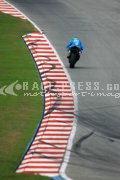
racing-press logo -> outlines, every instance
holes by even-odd
[[[4,86],[0,88],[0,96],[8,96],[6,95],[16,96],[20,95],[20,94],[24,96],[44,96],[45,93],[49,91],[51,97],[57,96],[62,97],[67,96],[71,96],[71,92],[66,92],[66,87],[68,87],[68,84],[63,83],[60,87],[56,88],[56,86],[52,84],[54,83],[49,82],[46,90],[42,83],[35,82],[31,83],[27,82],[23,82],[20,84],[19,85],[18,80],[16,80],[16,81],[8,85],[4,85]],[[77,86],[73,81],[71,85],[77,93],[72,94],[72,95],[77,96],[87,97],[88,96],[95,97],[93,96],[100,97],[110,97],[110,96],[118,99],[119,97],[120,99],[120,84],[107,84],[101,87],[99,82],[93,84],[93,87],[91,82],[88,83],[87,81],[86,84],[81,83],[83,82],[78,82]],[[22,90],[23,91],[18,94],[15,93],[20,90]],[[76,91],[76,87],[77,87],[77,91]],[[62,94],[61,92],[62,89]]]
[[[17,84],[18,82],[18,80],[13,83],[9,85],[6,85],[1,88],[0,89],[0,95],[7,96],[8,95],[17,96],[16,92],[15,94],[15,89],[18,90],[19,90],[23,87],[19,84]]]

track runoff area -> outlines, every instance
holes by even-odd
[[[65,72],[62,64],[54,49],[44,34],[40,31],[38,32],[34,32],[27,34],[22,37],[34,60],[38,71],[40,75],[44,88],[44,112],[42,122],[39,126],[33,139],[29,147],[25,153],[23,158],[16,172],[26,174],[38,174],[52,177],[59,176],[60,172],[62,172],[61,175],[64,174],[65,162],[68,162],[70,151],[68,148],[68,141],[70,144],[72,140],[70,137],[72,130],[74,118],[74,102],[72,92],[68,78]],[[0,11],[22,19],[27,19],[24,15],[10,4],[3,0],[0,0]]]

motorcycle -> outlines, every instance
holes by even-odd
[[[68,58],[70,66],[70,68],[74,68],[76,63],[80,58],[80,50],[77,46],[73,46],[72,48],[71,46],[70,53],[67,58]]]

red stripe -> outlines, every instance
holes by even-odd
[[[45,37],[41,34],[39,33],[33,36],[32,34],[28,34],[25,36],[23,37],[26,38],[24,37],[31,38],[33,39],[34,37],[34,41],[35,40],[39,38],[43,38]],[[46,42],[46,39],[45,40]],[[31,41],[31,40],[30,39],[30,41]]]
[[[62,148],[59,147],[58,149],[57,147],[55,148],[52,146],[48,145],[48,147],[45,146],[45,147],[40,146],[41,144],[40,145],[38,143],[37,147],[39,145],[39,147],[38,147],[41,151],[43,149],[50,150],[54,150],[52,151],[59,150],[64,150],[65,152],[65,148],[60,147]],[[31,150],[36,149],[36,147],[33,147],[33,144],[30,149]],[[35,146],[36,146],[36,145],[35,144]]]
[[[54,174],[58,173],[58,170],[54,171],[50,171],[50,172],[46,170],[44,171],[38,171],[40,172],[36,171],[28,171],[24,170],[26,171],[21,172],[21,174],[35,174],[39,173],[44,174],[42,173],[48,174],[46,173],[51,174],[53,174],[56,173]],[[23,167],[23,169],[24,169],[24,168]]]
[[[47,128],[48,127],[70,127],[72,126],[67,124],[66,126],[66,124],[60,125],[59,124],[57,125],[58,124],[54,125],[55,124],[50,125],[49,122],[47,123],[42,123],[41,126],[41,128],[45,126],[46,126],[46,124],[47,124]]]
[[[57,138],[51,137],[53,138],[45,138],[45,136],[44,136],[40,139],[43,140],[62,140],[60,141],[64,140],[67,141],[68,139],[68,137],[59,139]],[[37,136],[36,135],[36,137],[37,137]],[[38,136],[38,138],[39,138],[39,137]]]
[[[63,102],[73,102],[73,100],[72,100],[62,99],[64,100],[60,100]],[[51,99],[53,100],[45,100],[45,103],[50,102],[51,104],[51,101],[55,101],[56,103],[56,99]],[[59,102],[60,102],[61,101],[59,101]],[[62,103],[62,105],[63,105],[63,104]],[[67,103],[67,105],[68,105],[68,104]]]
[[[30,51],[34,54],[41,53],[45,53],[46,56],[47,53],[51,54],[55,54],[54,53],[53,51],[40,51],[32,52],[32,50]],[[52,55],[50,55],[50,56],[51,56]]]
[[[52,50],[52,48],[50,47],[44,47],[40,46],[42,47],[34,47],[30,48],[31,52],[33,50]]]
[[[33,168],[44,168],[47,169],[45,168],[54,169],[56,168],[56,172],[57,170],[60,166],[61,165],[57,166],[35,166],[27,165],[24,167],[22,167],[18,169],[29,168],[35,169]]]
[[[64,80],[60,79],[55,79],[57,80],[53,79],[53,81],[59,82],[66,81],[67,83],[67,79],[62,79]],[[47,80],[43,80],[41,81],[45,83],[46,81]],[[51,78],[51,80],[52,80],[52,79]],[[62,94],[61,93],[61,95],[62,95]],[[66,95],[67,95],[67,94],[66,93]]]
[[[55,156],[50,158],[48,157],[49,160],[53,161],[55,158],[55,160],[63,158],[60,156]],[[33,157],[34,158],[39,159],[45,157],[46,160],[47,157],[43,155],[44,156],[37,155]],[[32,158],[30,157],[29,158],[25,156],[24,160],[28,160]],[[38,154],[37,152],[36,154]],[[49,161],[48,160],[48,162],[49,162]],[[56,160],[56,162],[57,162],[57,161]]]
[[[39,160],[44,158],[46,161],[46,156],[35,155],[30,157],[27,157],[28,153],[24,158],[24,160],[28,160],[34,158],[35,159],[39,159]],[[57,162],[61,160],[63,158],[60,156],[56,156],[55,158],[55,162]],[[47,162],[53,162],[54,158],[47,158],[50,160]]]
[[[57,119],[58,118],[62,120],[63,119],[67,118],[67,119],[72,119],[73,120],[74,117],[72,113],[69,113],[71,116],[62,116],[62,119],[61,119],[61,115],[58,113],[58,116],[53,115],[55,114],[53,111],[51,114],[48,115],[44,115],[48,117],[49,116],[51,118]],[[54,114],[53,113],[54,113]]]
[[[35,53],[31,53],[36,57],[50,57],[48,58],[56,57],[56,55],[55,54],[51,55],[46,55],[48,54],[42,55],[38,55]],[[36,54],[36,55],[35,56],[35,54]]]
[[[54,75],[49,75],[49,77],[65,77],[66,79],[66,75],[61,75],[57,74],[59,75],[56,74]],[[52,71],[51,72],[52,74]]]
[[[41,151],[38,149],[39,150],[35,149],[34,153],[39,154],[44,154],[42,155],[46,154],[45,155],[49,154],[54,155],[63,155],[65,153],[63,152],[55,152],[57,151],[53,152],[55,151],[51,152],[52,151],[48,152],[50,151]],[[55,156],[50,156],[53,157]],[[30,149],[30,151],[31,151],[31,150]]]
[[[46,44],[39,42],[41,41],[37,41],[36,44],[37,45],[41,45],[41,47],[44,46],[49,46],[49,44],[45,43]],[[25,42],[36,42],[34,40],[30,41],[32,40],[28,40]]]
[[[73,121],[64,119],[65,120],[60,120],[48,119],[50,123],[51,122],[60,123],[58,122],[65,123],[63,122],[68,123],[73,123]],[[43,119],[43,123],[44,121],[46,119]],[[47,122],[46,120],[45,122]]]
[[[60,114],[58,115],[63,114],[63,115],[66,114],[72,114],[69,112],[70,113],[66,112],[67,113],[63,112],[54,112],[53,110],[52,115],[56,114]]]
[[[46,164],[50,163],[48,164],[58,164],[62,162],[58,160],[59,161],[38,161],[40,162],[36,161],[29,161],[29,163],[31,163],[42,164],[42,163]],[[26,164],[28,163],[23,161],[22,165]]]
[[[6,4],[5,6],[1,6],[0,9],[1,10],[2,9],[7,10],[11,10],[12,8],[12,10],[14,9],[10,6],[7,7]]]
[[[62,106],[73,106],[73,104],[62,104],[62,102],[60,103],[58,103],[58,107],[59,105]],[[55,102],[51,102],[45,106],[49,106],[52,105],[50,106],[54,105]],[[57,104],[55,105],[57,106]],[[45,102],[46,104],[46,101]],[[73,109],[74,111],[74,108]]]
[[[32,34],[41,34],[43,32],[41,32],[35,31],[37,32],[32,32]]]
[[[59,142],[55,143],[51,142],[53,143],[48,143],[49,145],[54,146],[66,146],[67,144],[67,142],[63,142],[65,143],[61,142],[57,143]],[[36,142],[32,145],[38,145],[38,143]],[[64,149],[66,149],[65,147]],[[36,141],[36,140],[35,139],[35,141]],[[40,143],[39,142],[39,144],[40,144]],[[41,142],[41,144],[42,144],[42,143]],[[40,157],[39,156],[39,158],[40,158]]]
[[[59,61],[58,60],[57,57],[55,61],[55,59],[47,60],[49,59],[44,59],[43,57],[39,57],[39,59],[36,59],[35,62],[47,61],[46,60],[49,62],[55,63]],[[56,71],[56,69],[51,70],[57,72],[59,71]],[[60,71],[63,73],[65,71]],[[62,65],[59,63],[58,63],[58,64]]]

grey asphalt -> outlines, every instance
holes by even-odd
[[[47,0],[8,0],[12,3],[24,13],[44,31],[50,41],[56,49],[58,53],[69,73],[72,80],[75,83],[76,93],[86,92],[87,84],[85,83],[90,82],[92,86],[92,89],[87,91],[89,93],[93,92],[94,93],[100,92],[109,93],[120,93],[120,89],[116,90],[114,89],[110,90],[106,89],[107,83],[117,84],[120,85],[120,0]],[[74,180],[120,180],[120,98],[115,98],[114,96],[102,97],[104,96],[98,97],[95,93],[95,96],[91,96],[90,94],[86,94],[86,97],[80,94],[77,96],[78,102],[78,107],[79,111],[75,113],[78,121],[76,122],[77,126],[77,130],[71,155],[66,171],[67,175]],[[68,63],[66,57],[67,53],[65,49],[66,43],[74,36],[80,37],[83,42],[85,49],[83,54],[75,69],[69,69]],[[99,82],[100,88],[97,92],[95,89],[94,82]],[[84,85],[78,88],[78,82],[82,85]]]

